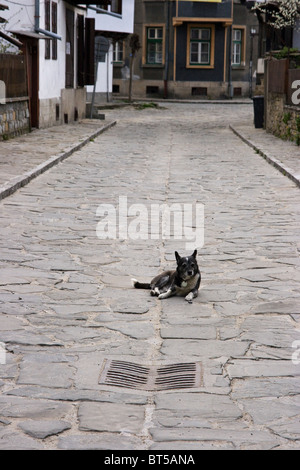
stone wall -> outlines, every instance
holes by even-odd
[[[85,118],[86,114],[86,87],[74,89],[73,88],[67,89],[61,89],[61,123],[65,123],[65,124],[83,119]]]
[[[293,82],[300,78],[298,69],[290,69],[290,62],[286,59],[277,60],[275,59],[265,60],[265,82],[264,86],[265,104],[265,129],[269,132],[282,139],[291,141],[300,146],[300,104],[294,104],[292,97],[293,87]]]
[[[290,106],[285,104],[286,100],[286,96],[278,93],[268,93],[265,124],[266,130],[271,133],[285,140],[289,140],[294,142],[298,145],[300,145],[300,108],[295,106]]]
[[[7,99],[5,103],[2,102],[0,105],[0,140],[5,140],[14,136],[25,133],[30,131],[29,103],[27,98],[23,99],[21,98],[19,99]]]
[[[39,128],[45,128],[53,126],[65,124],[84,119],[86,115],[86,87],[74,89],[73,88],[61,90],[61,96],[47,99],[40,99],[39,104]]]
[[[168,94],[168,98],[173,99],[203,100],[216,99],[224,99],[228,98],[229,94],[228,82],[221,82],[187,81],[169,81],[167,84]],[[133,97],[141,99],[146,98],[164,98],[165,84],[163,80],[134,80],[132,90]],[[120,79],[114,78],[114,96],[127,97],[129,85],[127,79]],[[240,98],[241,97],[249,96],[249,82],[232,82],[232,86],[234,97]]]

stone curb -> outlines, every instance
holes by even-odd
[[[245,143],[252,148],[268,162],[281,172],[284,175],[288,177],[300,188],[300,175],[295,175],[292,169],[285,165],[280,161],[274,157],[262,150],[258,147],[250,140],[245,137],[231,125],[228,126],[233,132],[236,135]]]
[[[96,138],[101,134],[115,125],[117,121],[113,121],[103,127],[102,127],[88,137],[82,141],[77,143],[71,147],[58,154],[51,157],[41,164],[37,166],[33,169],[24,173],[20,176],[18,176],[9,181],[0,187],[0,200],[1,200],[9,196],[15,192],[20,188],[28,184],[32,180],[52,167],[61,162],[70,156],[75,152],[79,150],[84,146],[92,139]]]
[[[145,103],[149,102],[168,103],[173,104],[171,103],[184,104],[195,104],[199,105],[204,104],[218,104],[222,105],[226,104],[235,105],[253,105],[253,101],[249,99],[243,99],[239,100],[237,99],[233,100],[233,99],[218,100],[200,99],[196,100],[180,99],[156,98],[133,98],[132,102],[124,103],[120,103],[119,107],[126,106],[131,106],[141,102],[145,102]],[[102,109],[110,109],[114,104],[118,106],[118,103],[113,103],[111,104],[106,104],[95,106]],[[125,100],[129,98],[123,97],[119,97],[118,100]]]

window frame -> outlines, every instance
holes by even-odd
[[[143,52],[143,66],[152,67],[163,67],[165,63],[165,24],[145,24],[143,34],[144,38],[143,45],[144,43]],[[161,44],[161,62],[148,62],[148,54],[149,44]],[[148,38],[148,31],[151,29],[155,29],[157,32],[160,28],[162,32],[161,37]],[[159,52],[155,52],[156,55]],[[155,35],[156,37],[156,32]]]
[[[51,16],[52,32],[56,34],[57,34],[58,30],[58,3],[53,1],[51,3]],[[52,39],[52,60],[57,60],[57,39]]]
[[[111,4],[110,11],[117,14],[122,15],[123,5],[122,6],[123,2],[122,0],[111,0]]]
[[[46,30],[50,31],[51,26],[51,0],[45,0],[44,9],[45,7],[45,30],[48,31]],[[50,60],[51,58],[51,40],[50,38],[46,38],[45,41],[45,60]]]
[[[244,68],[246,64],[245,59],[246,61],[246,27],[244,26],[234,25],[232,28],[232,49],[231,64],[233,68]],[[233,61],[235,53],[234,49],[236,44],[240,44],[240,62],[238,63]],[[241,40],[235,40],[234,37],[234,32],[236,31],[240,31],[241,33]]]
[[[52,32],[57,34],[57,29],[58,5],[57,1],[47,0],[45,2],[45,30]],[[45,38],[45,60],[57,60],[57,39],[53,38]]]
[[[210,23],[194,23],[188,24],[187,31],[187,41],[186,64],[186,68],[209,69],[214,69],[215,49],[215,25]],[[209,62],[203,63],[199,62],[195,63],[191,61],[192,49],[192,44],[203,44],[208,42],[210,46],[208,51],[209,57]],[[192,38],[192,30],[210,30],[210,36],[209,40],[200,38]],[[198,46],[198,55],[201,54],[201,47]]]
[[[125,41],[123,40],[118,40],[120,41],[116,41],[113,45],[113,65],[122,65],[124,62],[125,45]],[[120,51],[122,55],[121,61],[118,56],[119,56]]]
[[[103,3],[95,4],[96,8],[98,8],[102,10],[104,10],[110,13],[114,13],[118,15],[122,16],[123,8],[123,0],[106,0],[104,3],[104,0],[102,0],[102,2]],[[98,14],[102,13],[98,11],[97,14]]]

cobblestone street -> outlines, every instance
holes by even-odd
[[[156,109],[125,108],[106,111],[106,119],[118,123],[64,160],[0,202],[1,233],[0,238],[0,348],[0,449],[149,449],[153,450],[238,449],[300,449],[300,342],[299,243],[300,221],[299,187],[244,143],[228,126],[253,125],[252,106],[248,104],[180,104],[165,102]],[[127,198],[128,207],[138,204],[150,210],[151,204],[204,204],[204,246],[198,248],[198,261],[202,276],[199,294],[192,304],[179,297],[162,300],[150,296],[149,291],[132,289],[131,277],[147,282],[164,269],[175,268],[175,250],[187,257],[193,250],[186,250],[186,240],[164,239],[149,222],[148,236],[138,240],[117,232],[115,239],[100,239],[95,231],[100,220],[97,210],[103,203],[118,208],[120,197]],[[144,391],[99,384],[99,377],[104,359],[116,359],[146,366],[200,361],[203,375],[200,387],[165,391]],[[134,221],[133,214],[128,213],[127,223]]]

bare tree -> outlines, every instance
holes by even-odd
[[[130,68],[129,87],[129,102],[133,101],[132,100],[132,90],[133,70],[134,59],[135,57],[137,52],[141,47],[139,39],[139,35],[135,33],[131,35],[130,39],[130,43],[129,43],[131,51],[130,62]]]

